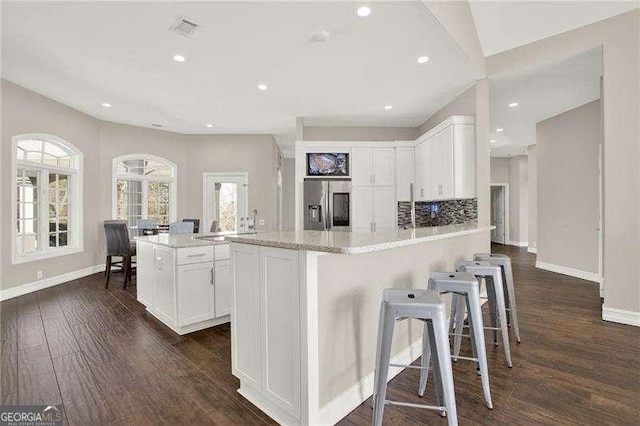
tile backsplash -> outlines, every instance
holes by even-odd
[[[427,226],[439,226],[453,224],[466,223],[477,219],[477,198],[471,199],[450,200],[440,201],[416,202],[416,226],[422,227]],[[410,202],[398,202],[398,226],[411,225]]]

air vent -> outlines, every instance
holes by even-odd
[[[191,35],[196,29],[198,25],[189,20],[185,19],[185,17],[181,17],[170,27],[170,31],[174,32],[182,36],[186,37]]]
[[[154,123],[150,126],[159,128],[163,127],[161,124]]]

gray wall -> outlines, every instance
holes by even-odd
[[[383,141],[406,140],[415,140],[419,135],[415,127],[374,127],[342,126],[304,126],[303,136],[305,141]]]
[[[538,207],[537,212],[538,228],[537,239],[538,261],[589,272],[597,273],[598,265],[598,236],[597,229],[599,220],[598,183],[598,149],[601,142],[600,101],[595,101],[541,122],[536,125],[537,143],[537,187]]]
[[[509,183],[509,159],[505,157],[492,157],[490,160],[490,169],[491,183]]]
[[[528,172],[529,187],[528,194],[528,247],[535,249],[537,246],[537,149],[535,145],[532,145],[527,148]]]
[[[637,265],[640,258],[640,149],[640,78],[640,59],[638,55],[640,48],[640,9],[613,17],[485,58],[488,77],[519,70],[543,62],[558,60],[603,45],[603,84],[605,96],[603,100],[604,154],[604,295],[603,314],[613,320],[617,312],[630,319],[640,312],[640,269],[629,265]],[[538,216],[538,245],[540,241],[541,224]],[[538,199],[538,211],[543,202]],[[538,183],[542,176],[538,173]]]
[[[473,86],[466,90],[445,106],[422,123],[418,128],[418,135],[422,135],[452,115],[461,115],[476,116],[476,87]]]
[[[83,188],[84,251],[81,253],[11,266],[11,185],[0,185],[2,220],[0,226],[2,238],[0,243],[1,259],[0,289],[5,289],[36,280],[36,271],[41,270],[47,278],[83,269],[104,263],[104,234],[101,221],[111,218],[112,210],[111,204],[112,160],[116,156],[138,153],[154,154],[172,160],[178,166],[177,187],[177,218],[191,217],[202,218],[202,172],[249,172],[249,211],[255,208],[259,211],[258,218],[267,222],[261,229],[277,229],[277,170],[279,150],[272,135],[184,135],[163,131],[101,121],[2,79],[1,119],[2,129],[1,162],[2,182],[11,182],[11,136],[27,133],[48,133],[64,138],[79,148],[84,155]]]
[[[283,192],[284,197],[283,201],[284,209],[284,230],[289,231],[295,230],[295,158],[285,158],[283,164]]]

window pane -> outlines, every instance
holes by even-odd
[[[148,160],[145,170],[145,175],[150,176],[162,176],[167,177],[171,175],[171,170],[169,166],[163,163],[156,161],[152,160]]]
[[[58,166],[63,167],[70,167],[71,165],[71,161],[70,157],[66,156],[64,157],[62,157],[58,158]]]
[[[35,203],[18,203],[17,219],[37,219],[37,209],[38,205]]]
[[[26,220],[19,220],[18,223],[18,233],[23,234],[35,234],[37,231],[37,221],[35,220],[28,219]]]
[[[27,151],[26,154],[26,160],[37,162],[42,162],[42,153],[40,152]]]
[[[45,164],[52,165],[56,165],[58,164],[58,160],[57,157],[44,153],[43,163]]]
[[[128,185],[128,181],[124,180],[118,180],[116,184],[116,212],[118,220],[127,220],[127,212],[128,196],[127,191]]]
[[[61,247],[67,246],[68,244],[68,233],[66,232],[62,232],[58,234],[58,245]]]
[[[45,154],[51,156],[55,157],[59,157],[66,156],[70,154],[66,149],[56,143],[50,142],[51,141],[46,141],[44,146],[44,150]]]
[[[57,234],[55,233],[50,233],[49,236],[49,247],[57,247],[57,241],[58,243]]]
[[[37,235],[29,235],[27,236],[17,236],[17,249],[18,253],[27,253],[36,251],[38,249],[37,240]]]
[[[25,139],[18,142],[18,147],[26,151],[35,151],[39,152],[42,151],[42,141],[38,140],[29,139]]]
[[[68,218],[64,217],[60,217],[58,220],[58,231],[68,231]]]
[[[221,183],[219,188],[218,205],[218,216],[219,220],[218,225],[221,231],[236,231],[237,205],[237,183]]]

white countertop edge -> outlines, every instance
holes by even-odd
[[[332,247],[319,245],[299,243],[264,240],[248,240],[241,237],[228,237],[227,241],[234,243],[263,246],[294,250],[302,250],[334,254],[360,254],[413,245],[427,242],[440,240],[478,233],[492,230],[495,226],[483,226],[477,228],[451,232],[411,239],[407,239],[380,243],[374,243],[370,245],[355,247]]]

